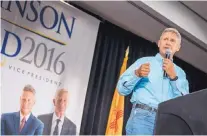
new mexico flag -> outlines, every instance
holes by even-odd
[[[124,108],[124,96],[121,96],[118,92],[117,88],[116,87],[114,94],[110,110],[107,126],[106,131],[106,133],[104,134],[109,135],[122,135],[123,122]],[[126,70],[127,62],[128,58],[129,46],[126,51],[124,60],[121,68],[120,75]]]

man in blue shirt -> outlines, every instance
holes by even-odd
[[[172,28],[166,28],[161,35],[159,42],[158,40],[159,53],[156,54],[156,56],[148,57],[144,57],[139,59],[126,70],[121,76],[118,82],[117,87],[120,94],[125,96],[133,93],[130,101],[133,105],[132,111],[127,123],[126,128],[126,133],[127,135],[131,134],[135,135],[144,134],[152,135],[154,127],[155,120],[158,104],[164,101],[178,97],[189,93],[189,85],[186,79],[186,75],[184,71],[179,67],[173,63],[173,57],[176,52],[180,50],[181,44],[181,35],[176,29]],[[165,59],[166,50],[170,50],[171,54],[169,59]],[[167,78],[164,78],[163,76],[164,70],[167,74]]]

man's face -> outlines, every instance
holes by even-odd
[[[55,111],[62,113],[65,113],[68,103],[68,92],[62,91],[64,92],[60,92],[53,101],[55,107]]]
[[[25,115],[29,114],[32,110],[33,107],[35,103],[35,96],[32,92],[28,91],[23,91],[22,96],[20,98],[20,107],[21,113]]]
[[[180,47],[180,43],[178,38],[176,34],[172,32],[165,32],[161,37],[158,43],[159,51],[162,56],[165,56],[166,50],[169,49],[171,50],[171,54],[174,55],[175,52],[179,51]]]

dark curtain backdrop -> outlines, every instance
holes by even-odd
[[[85,134],[89,135],[94,134],[104,134],[106,126],[108,116],[108,112],[109,112],[113,94],[116,84],[117,80],[119,76],[119,73],[128,43],[127,37],[125,31],[120,29],[115,26],[106,24],[100,24],[94,55],[90,76],[86,97],[85,102],[80,134]]]
[[[110,107],[116,85],[119,75],[120,70],[127,46],[129,45],[130,49],[129,53],[128,66],[129,66],[138,59],[142,57],[149,56],[154,56],[158,51],[156,43],[153,43],[120,28],[106,21],[102,21],[100,25],[96,43],[90,77],[88,85],[83,114],[81,126],[80,134],[89,135],[104,135],[107,123]],[[186,73],[190,88],[190,92],[194,92],[207,87],[206,80],[207,82],[207,74],[197,69],[191,65],[175,57],[174,62],[183,69]],[[124,123],[123,134],[125,134],[125,125],[130,113],[132,105],[131,106],[130,99],[131,95],[125,97]],[[101,20],[103,20],[98,16],[80,7],[72,2],[68,2],[68,3],[93,16]]]

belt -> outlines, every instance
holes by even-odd
[[[153,108],[147,105],[139,104],[135,104],[135,108],[139,108],[150,111],[151,112],[157,112],[157,109],[155,108]]]

